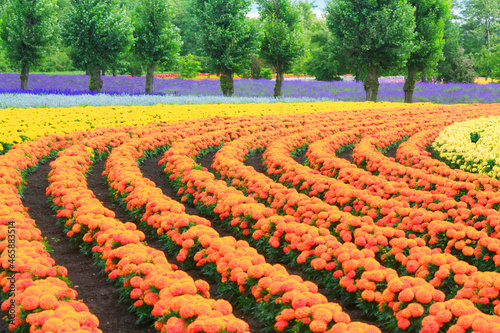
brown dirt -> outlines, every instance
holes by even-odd
[[[339,154],[337,154],[337,157],[342,158],[352,163],[353,161],[352,155],[353,151],[352,149],[349,149]]]

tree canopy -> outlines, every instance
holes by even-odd
[[[415,20],[416,26],[415,30],[416,34],[414,41],[414,48],[407,63],[407,74],[405,80],[404,90],[405,94],[405,102],[409,103],[413,103],[413,93],[415,86],[417,72],[435,68],[438,62],[442,57],[442,50],[444,43],[444,25],[445,19],[449,16],[451,3],[450,0],[409,0],[410,4],[415,8]]]
[[[67,46],[71,46],[71,51],[70,56],[76,68],[83,70],[88,70],[90,77],[89,90],[94,91],[100,91],[102,88],[102,81],[100,77],[100,70],[109,66],[113,66],[118,61],[120,54],[130,49],[133,39],[133,31],[131,22],[126,12],[125,8],[121,7],[113,0],[71,0],[71,5],[66,12],[63,21],[63,40]]]
[[[21,89],[26,89],[28,81],[30,67],[39,64],[49,51],[54,45],[57,39],[58,27],[56,15],[57,5],[56,0],[8,0],[3,4],[2,19],[0,26],[0,36],[3,42],[5,49],[5,53],[7,57],[13,65],[21,69]]]
[[[290,70],[297,59],[304,54],[305,45],[302,26],[301,13],[298,6],[292,4],[290,0],[258,0],[260,18],[263,23],[264,38],[262,42],[261,53],[262,57],[272,65],[277,73],[274,97],[280,97],[283,95],[282,91],[283,75]]]
[[[199,44],[204,54],[209,57],[209,65],[212,72],[221,74],[220,82],[222,91],[225,96],[232,96],[234,92],[233,74],[237,72],[242,72],[249,67],[251,57],[257,53],[259,42],[259,31],[257,23],[246,16],[250,9],[250,0],[194,0],[194,6],[198,24],[198,32]]]
[[[330,30],[338,42],[338,47],[347,55],[350,64],[356,67],[366,67],[368,75],[364,82],[367,100],[376,102],[378,93],[378,77],[381,70],[388,70],[401,67],[405,64],[414,47],[413,43],[415,26],[414,7],[404,0],[332,0],[327,5],[327,23]]]
[[[145,92],[149,93],[153,92],[153,82],[154,70],[157,63],[168,64],[172,67],[177,62],[181,44],[178,28],[174,26],[172,22],[173,12],[167,0],[141,0],[138,7],[136,7],[134,18],[134,36],[135,42],[132,50],[147,67],[146,84]]]

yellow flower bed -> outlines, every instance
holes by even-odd
[[[498,79],[487,78],[481,77],[477,77],[479,78],[475,78],[474,83],[481,84],[496,83],[500,82],[500,80]]]
[[[433,149],[438,153],[441,158],[452,166],[467,171],[484,174],[493,177],[500,178],[500,117],[496,116],[491,116],[486,118],[480,118],[454,124],[446,128],[433,143]]]
[[[191,120],[208,117],[267,115],[325,112],[334,110],[341,111],[360,109],[374,109],[408,107],[408,104],[385,102],[374,103],[370,102],[316,102],[314,103],[283,103],[261,104],[221,104],[199,105],[167,105],[145,106],[122,106],[55,108],[0,109],[0,153],[4,148],[1,143],[7,144],[18,143],[24,140],[31,140],[47,134],[61,134],[76,131],[102,127],[114,127],[128,125],[138,126],[154,122],[163,123]],[[426,105],[423,103],[414,103],[411,107]]]

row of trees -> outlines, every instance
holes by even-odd
[[[473,58],[480,73],[494,76],[500,67],[499,27],[500,13],[500,0],[464,0],[458,3],[447,0],[331,0],[327,2],[326,19],[313,16],[314,1],[300,0],[256,0],[259,12],[259,20],[248,18],[251,0],[174,0],[173,7],[165,0],[1,0],[2,12],[1,34],[7,57],[21,69],[21,86],[26,89],[29,69],[41,61],[60,36],[75,67],[87,71],[90,76],[89,90],[100,90],[102,86],[100,75],[102,69],[115,69],[125,55],[135,57],[146,69],[146,93],[153,91],[153,72],[158,65],[175,64],[179,55],[193,54],[206,57],[208,71],[221,74],[221,90],[226,97],[234,93],[233,75],[237,73],[241,75],[263,61],[273,68],[277,75],[274,97],[282,96],[283,73],[292,71],[297,74],[307,73],[321,80],[334,80],[341,74],[351,73],[364,82],[367,100],[377,101],[379,75],[405,74],[405,102],[411,102],[417,77],[436,76],[447,81],[468,82],[474,78]]]

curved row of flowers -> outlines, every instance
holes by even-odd
[[[194,281],[187,273],[177,270],[175,266],[168,263],[164,253],[148,246],[144,242],[144,233],[136,229],[136,225],[130,222],[124,223],[114,219],[114,213],[104,207],[87,188],[85,176],[91,166],[95,151],[87,146],[93,146],[93,142],[83,142],[61,152],[55,161],[51,163],[52,170],[49,175],[50,184],[47,191],[68,236],[87,253],[93,252],[96,260],[105,270],[123,294],[129,297],[133,303],[133,311],[146,321],[154,318],[156,330],[163,332],[178,332],[185,330],[200,332],[248,332],[248,324],[233,316],[231,306],[227,301],[210,299],[208,283],[202,280]],[[111,139],[123,143],[132,139],[125,132],[118,135],[114,133],[109,136],[105,135],[92,140],[108,143]],[[97,149],[96,153],[103,153]]]
[[[69,287],[66,268],[55,263],[50,254],[39,229],[26,212],[27,208],[22,205],[21,197],[24,186],[24,176],[48,156],[66,147],[88,135],[99,135],[100,133],[85,134],[80,132],[67,136],[49,136],[14,146],[6,155],[0,157],[0,283],[2,287],[1,295],[2,303],[1,309],[16,317],[9,323],[9,329],[13,331],[48,332],[88,332],[97,333],[102,332],[98,327],[99,323],[98,319],[81,300],[77,300],[77,291]]]
[[[500,180],[476,173],[472,173],[464,170],[450,168],[447,164],[431,157],[431,153],[426,150],[438,136],[441,130],[436,129],[430,129],[416,134],[406,142],[400,145],[398,149],[396,159],[401,163],[426,172],[426,173],[440,175],[456,181],[466,181],[473,184],[478,190],[497,192],[500,188]]]
[[[109,156],[105,173],[115,196],[123,202],[133,215],[141,219],[143,225],[151,228],[166,242],[169,248],[177,254],[177,259],[193,266],[201,266],[201,270],[219,280],[221,290],[226,294],[240,300],[246,300],[247,310],[252,309],[259,319],[268,322],[278,330],[322,332],[330,328],[334,331],[379,331],[378,329],[361,323],[349,323],[349,318],[338,305],[327,302],[325,297],[317,293],[317,286],[296,276],[290,276],[281,265],[271,265],[244,241],[237,241],[231,237],[219,237],[218,233],[209,226],[210,221],[183,213],[184,207],[161,193],[155,186],[142,177],[136,161],[144,152],[142,143],[130,143],[114,150]],[[149,142],[150,138],[145,137],[138,142]]]
[[[191,193],[192,194],[193,194],[191,199],[192,199],[194,203],[195,200],[204,200],[204,198],[198,196],[202,195],[203,189],[199,189],[201,185],[197,185],[193,186],[196,182],[201,183],[204,177],[202,179],[196,180],[184,175],[185,174],[190,172],[186,172],[186,168],[189,163],[193,164],[194,162],[192,160],[188,163],[187,158],[184,158],[184,161],[181,161],[182,157],[172,152],[173,147],[169,152],[167,152],[165,160],[168,162],[167,165],[167,170],[171,172],[176,169],[175,168],[175,163],[180,164],[178,165],[182,164],[183,168],[179,171],[183,173],[182,181],[177,183],[182,185],[187,183],[187,187],[185,184],[184,188],[187,192],[185,196],[186,196],[187,200],[190,200]],[[180,147],[175,147],[177,148],[181,151],[191,151],[192,148]],[[215,202],[213,199],[210,203],[207,199],[206,205],[209,206],[213,206]],[[466,272],[467,272],[467,267],[465,272],[460,271],[464,269],[463,265],[459,270],[457,267],[457,271],[459,271],[461,275]],[[217,195],[217,199],[221,199],[222,201],[222,197],[219,192]],[[191,140],[194,141],[199,142],[200,138],[196,138]],[[218,212],[223,214],[227,213],[226,211],[222,212],[221,212],[219,208]],[[207,192],[211,192],[207,186],[205,189]],[[233,222],[234,224],[238,224],[239,220],[237,223],[234,219]],[[194,194],[192,192],[194,189],[195,193]],[[448,258],[452,258],[450,255]],[[470,265],[466,265],[465,267],[469,266]],[[193,172],[197,172],[195,171],[193,170]],[[183,191],[179,191],[180,193]],[[219,207],[219,203],[217,206]],[[253,222],[257,222],[256,220]],[[441,259],[444,257],[440,257]],[[194,145],[194,142],[190,142],[193,143]],[[244,228],[247,227],[246,225]]]

